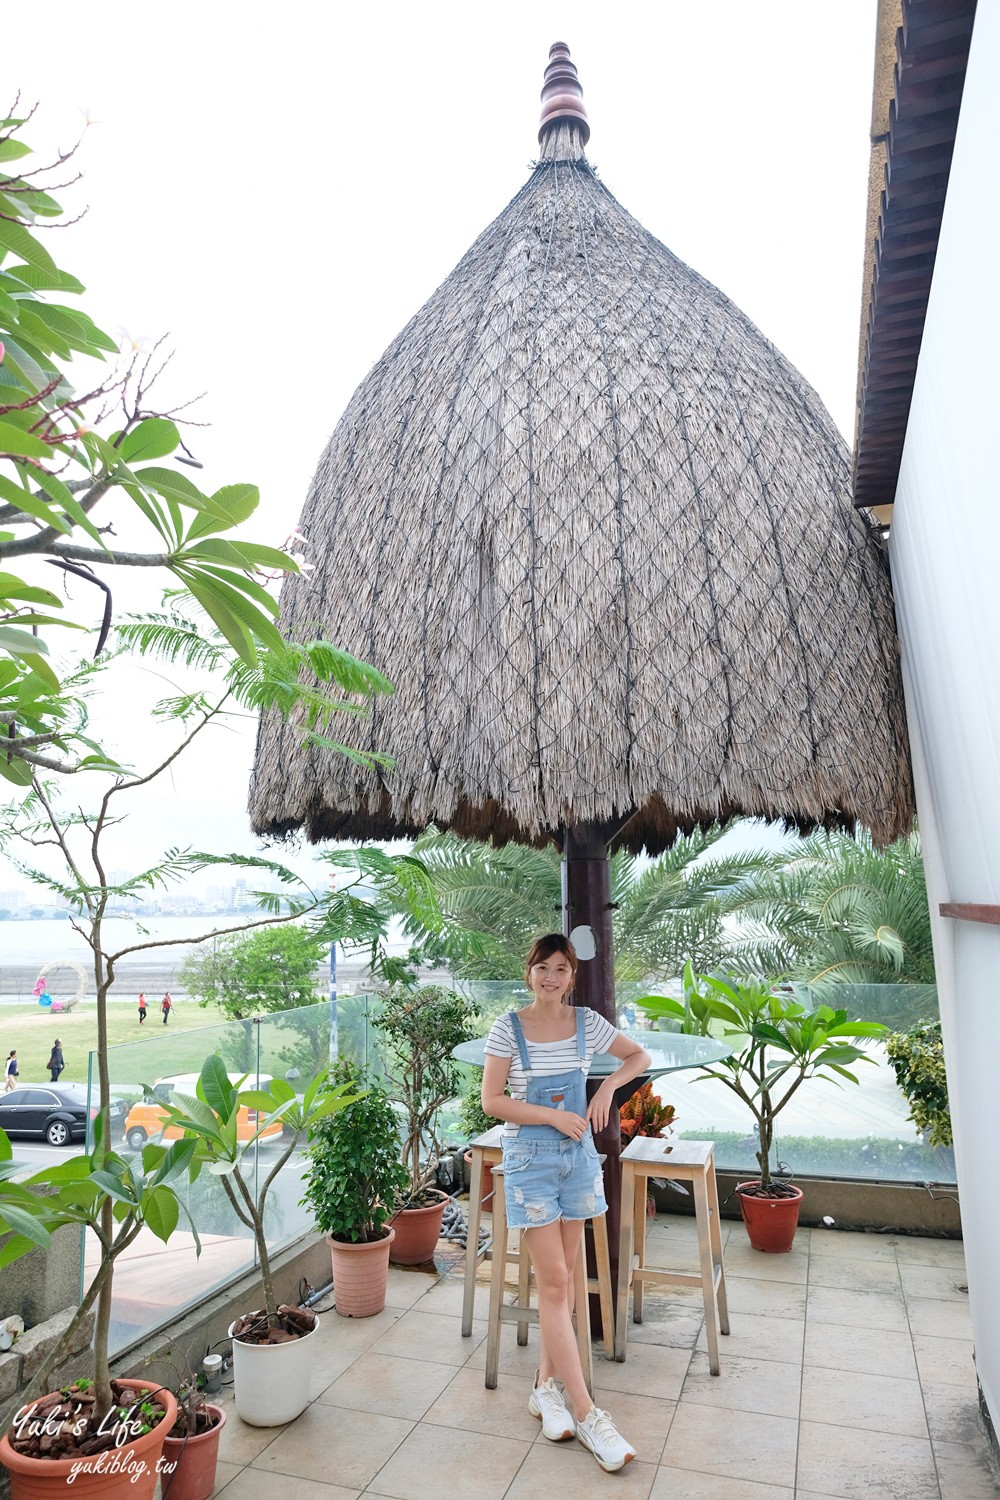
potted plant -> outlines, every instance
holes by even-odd
[[[664,1105],[659,1095],[653,1092],[652,1082],[648,1081],[637,1089],[630,1099],[620,1106],[620,1125],[622,1141],[629,1142],[636,1136],[661,1137],[665,1131],[673,1132],[676,1113],[674,1106]]]
[[[389,1257],[395,1231],[388,1225],[396,1198],[408,1181],[399,1156],[398,1121],[385,1090],[369,1084],[365,1095],[312,1127],[304,1177],[305,1193],[301,1202],[313,1210],[318,1228],[329,1238],[336,1312],[345,1317],[367,1317],[382,1311],[385,1302]],[[333,1070],[332,1082],[359,1091],[364,1088],[364,1074],[354,1064],[342,1059]]]
[[[164,1108],[168,1124],[183,1130],[182,1144],[191,1144],[193,1174],[204,1166],[218,1176],[234,1213],[254,1235],[265,1307],[244,1314],[232,1324],[235,1408],[242,1420],[254,1426],[274,1426],[291,1421],[304,1410],[309,1400],[313,1334],[318,1324],[314,1312],[276,1301],[265,1227],[268,1193],[300,1141],[322,1120],[337,1113],[360,1096],[345,1083],[325,1088],[326,1070],[321,1071],[310,1081],[301,1100],[286,1080],[270,1079],[266,1088],[243,1090],[232,1082],[221,1057],[213,1053],[204,1062],[193,1097],[173,1093]],[[254,1142],[277,1120],[285,1126],[282,1145],[261,1185],[253,1191]],[[239,1141],[237,1126],[241,1106],[257,1112],[257,1129],[247,1142]]]
[[[84,1496],[115,1492],[142,1500],[152,1500],[164,1441],[177,1416],[174,1395],[154,1382],[133,1378],[112,1381],[109,1369],[109,1321],[99,1313],[109,1307],[113,1273],[117,1260],[145,1228],[165,1242],[186,1210],[172,1184],[190,1169],[193,1144],[147,1145],[140,1156],[123,1157],[104,1146],[103,1116],[96,1115],[94,1149],[14,1182],[24,1168],[14,1162],[8,1136],[0,1129],[0,1232],[10,1235],[0,1250],[0,1267],[9,1264],[36,1245],[48,1248],[54,1231],[72,1224],[94,1232],[102,1249],[97,1270],[62,1338],[0,1419],[0,1461],[9,1472],[13,1500],[37,1500],[49,1493],[61,1496],[70,1482]],[[56,1392],[49,1389],[52,1374],[66,1359],[95,1303],[99,1305],[92,1357],[93,1378],[83,1378]]]
[[[676,1114],[675,1108],[671,1105],[664,1105],[659,1095],[653,1092],[652,1082],[648,1081],[637,1089],[633,1095],[620,1106],[620,1130],[623,1146],[637,1136],[658,1137],[673,1131]],[[655,1216],[656,1206],[652,1192],[647,1192],[646,1203],[646,1215],[651,1218]],[[656,1182],[662,1187],[662,1180],[650,1179],[651,1183]]]
[[[681,1031],[733,1040],[733,1053],[720,1062],[702,1067],[700,1077],[718,1079],[742,1100],[753,1116],[758,1142],[759,1179],[739,1184],[736,1190],[751,1244],[760,1251],[788,1252],[794,1239],[802,1193],[793,1183],[773,1178],[770,1168],[774,1121],[806,1079],[816,1076],[835,1082],[838,1077],[855,1084],[859,1082],[848,1066],[860,1061],[872,1062],[852,1040],[876,1040],[887,1033],[880,1024],[848,1019],[848,1011],[823,1004],[808,1010],[798,997],[801,990],[809,998],[807,986],[696,976],[689,962],[684,969],[684,1003],[662,996],[647,996],[637,1003],[651,1016],[680,1023]]]
[[[397,1264],[422,1264],[431,1260],[439,1237],[447,1195],[431,1187],[440,1153],[440,1141],[436,1126],[438,1112],[447,1100],[458,1093],[462,1081],[451,1051],[474,1034],[473,1012],[465,998],[440,986],[419,987],[398,983],[388,987],[374,1024],[386,1042],[383,1064],[388,1093],[402,1106],[405,1135],[401,1157],[408,1178],[397,1205],[390,1259]]]
[[[207,1500],[215,1486],[220,1438],[226,1419],[224,1408],[205,1399],[205,1377],[195,1373],[188,1358],[171,1339],[179,1364],[177,1387],[177,1412],[174,1424],[164,1441],[161,1492],[171,1500]]]

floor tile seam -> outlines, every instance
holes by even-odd
[[[798,1427],[799,1423],[796,1417],[757,1411],[748,1411],[744,1408],[724,1408],[714,1404],[706,1404],[695,1401],[688,1401],[683,1404],[688,1408],[696,1407],[706,1413],[710,1413],[717,1419],[727,1411],[739,1410],[744,1414],[758,1418],[762,1417],[772,1420],[776,1420],[790,1423]],[[679,1399],[676,1406],[680,1407],[681,1403]]]
[[[825,1418],[821,1419],[804,1417],[800,1423],[800,1427],[812,1428],[821,1427],[829,1427],[836,1428],[840,1431],[854,1432],[869,1437],[891,1437],[907,1442],[922,1444],[931,1449],[931,1442],[930,1437],[917,1437],[910,1434],[887,1433],[877,1429],[863,1428]]]
[[[411,1364],[422,1363],[427,1362],[421,1354],[399,1353],[392,1356]],[[470,1360],[475,1357],[475,1350],[462,1364],[453,1364],[448,1367],[457,1372],[467,1367]],[[448,1364],[448,1361],[436,1360],[435,1363],[442,1364]]]
[[[888,1437],[899,1437],[931,1443],[930,1431],[927,1425],[926,1411],[924,1410],[925,1432],[916,1434],[886,1427],[864,1426],[830,1415],[822,1417],[811,1417],[804,1414],[800,1416],[800,1424],[832,1426],[851,1431],[860,1431]]]
[[[535,1445],[540,1438],[544,1441],[543,1434],[540,1432],[535,1434],[534,1439],[529,1443],[526,1451],[522,1459],[514,1473],[511,1477],[510,1481],[503,1493],[501,1500],[505,1500],[516,1482],[524,1465],[528,1460],[534,1449]]]
[[[904,1301],[920,1301],[937,1303],[948,1307],[961,1306],[969,1307],[968,1293],[957,1295],[953,1297],[940,1297],[930,1296],[925,1293],[919,1292],[907,1293],[904,1286],[903,1293]]]
[[[385,1461],[367,1483],[359,1489],[359,1494],[365,1494],[369,1492],[369,1487],[376,1482],[379,1476],[389,1464],[399,1449],[408,1439],[420,1424],[419,1421],[410,1421],[410,1419],[393,1419],[409,1422],[409,1430],[401,1436],[399,1440],[393,1447]],[[285,1473],[281,1470],[271,1470],[272,1473]],[[301,1475],[291,1475],[295,1479],[301,1479]],[[354,1486],[341,1486],[345,1488],[354,1488]],[[328,1482],[321,1480],[317,1482],[323,1483]],[[380,1493],[375,1490],[371,1493]]]
[[[938,1465],[937,1454],[931,1434],[929,1416],[927,1408],[927,1397],[920,1376],[920,1368],[916,1358],[916,1350],[914,1342],[914,1331],[912,1325],[909,1306],[904,1287],[903,1291],[904,1311],[910,1346],[917,1371],[921,1405],[927,1430],[934,1475],[940,1497],[942,1493],[941,1476]],[[903,1282],[898,1254],[894,1246],[894,1258],[900,1273],[901,1287]]]
[[[799,1387],[796,1417],[796,1433],[792,1490],[793,1500],[799,1491],[799,1470],[801,1441],[803,1388],[806,1365],[806,1340],[809,1327],[809,1290],[811,1279],[813,1260],[813,1232],[811,1228],[806,1243],[806,1294],[799,1362]]]
[[[824,1372],[830,1374],[843,1376],[848,1375],[860,1375],[880,1379],[889,1379],[917,1385],[921,1385],[919,1374],[912,1376],[899,1376],[889,1375],[879,1371],[861,1371],[854,1369],[846,1370],[840,1366],[811,1363],[803,1366],[803,1378],[807,1370]]]

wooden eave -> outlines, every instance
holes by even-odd
[[[899,15],[887,108],[880,122],[873,121],[872,149],[873,173],[883,160],[881,196],[872,206],[866,265],[853,480],[855,506],[875,509],[880,520],[888,520],[896,489],[944,207],[977,0],[882,0],[882,18],[893,8]],[[880,88],[887,89],[876,68],[875,92],[877,113]]]

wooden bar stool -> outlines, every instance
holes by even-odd
[[[486,1167],[500,1164],[502,1157],[501,1141],[502,1125],[497,1125],[473,1140],[470,1144],[472,1154],[469,1199],[462,1321],[462,1337],[469,1337],[472,1331],[477,1264],[481,1256],[490,1257],[490,1247],[480,1252],[479,1237],[482,1214],[482,1183]]]
[[[496,1389],[498,1375],[500,1335],[502,1323],[517,1323],[519,1345],[526,1345],[528,1324],[538,1324],[538,1310],[530,1305],[531,1273],[530,1257],[523,1235],[519,1236],[518,1252],[508,1250],[509,1229],[507,1224],[504,1173],[502,1165],[494,1167],[493,1239],[488,1320],[485,1384],[488,1389]],[[606,1214],[587,1221],[593,1225],[597,1278],[588,1279],[584,1239],[575,1270],[574,1317],[580,1359],[588,1389],[593,1392],[592,1351],[588,1295],[593,1290],[600,1296],[603,1338],[606,1358],[614,1358],[613,1298],[611,1286]],[[505,1266],[513,1259],[519,1264],[517,1302],[504,1303]]]
[[[627,1338],[629,1289],[633,1291],[633,1322],[642,1322],[643,1287],[646,1282],[679,1285],[702,1284],[710,1370],[713,1375],[720,1374],[718,1333],[729,1334],[729,1329],[713,1142],[678,1141],[672,1144],[661,1138],[636,1136],[622,1153],[621,1232],[616,1327],[615,1359],[624,1362]],[[669,1270],[646,1264],[646,1210],[647,1182],[651,1176],[690,1183],[694,1199],[700,1269],[697,1273]]]

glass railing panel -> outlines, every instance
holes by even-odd
[[[166,1245],[145,1228],[116,1264],[110,1342],[112,1354],[132,1344],[253,1266],[255,1257],[251,1231],[239,1221],[217,1176],[203,1172],[195,1183],[177,1188],[196,1226],[202,1247],[199,1257],[191,1227],[183,1220]],[[108,1048],[111,1094],[124,1108],[115,1112],[115,1148],[127,1153],[140,1151],[147,1141],[159,1139],[166,1118],[156,1102],[143,1096],[143,1083],[151,1086],[155,1094],[192,1093],[205,1057],[217,1051],[234,1071],[257,1071],[257,1030],[235,1021],[194,1029],[152,1030],[137,1041]],[[97,1261],[96,1244],[91,1235],[85,1251],[84,1276],[89,1280]],[[97,1055],[91,1053],[89,1070],[91,1107],[97,1100]]]
[[[954,1184],[956,1176],[953,1150],[930,1147],[908,1118],[910,1109],[881,1043],[867,1048],[868,1061],[854,1065],[859,1084],[813,1078],[804,1082],[776,1120],[772,1162],[782,1162],[795,1177],[818,1176],[902,1182]],[[757,1144],[747,1107],[719,1080],[703,1078],[693,1070],[660,1076],[656,1091],[677,1110],[677,1133],[685,1137],[715,1139],[717,1167],[754,1175]],[[830,985],[817,998],[862,1020],[877,1021],[896,1031],[937,1017],[937,994],[933,985]]]

